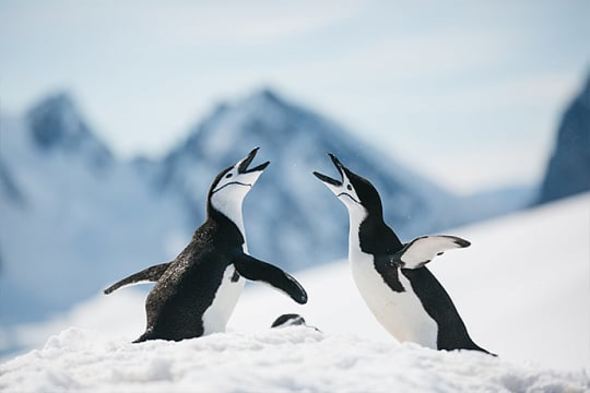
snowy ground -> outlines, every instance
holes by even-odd
[[[439,352],[408,344],[385,343],[359,339],[348,335],[324,334],[305,327],[291,327],[255,333],[239,333],[217,334],[200,339],[186,340],[179,343],[160,341],[134,345],[120,339],[107,339],[96,333],[71,328],[50,339],[42,350],[35,350],[0,367],[0,390],[24,392],[72,391],[93,392],[365,392],[411,391],[416,392],[473,392],[516,391],[584,392],[590,389],[590,380],[581,372],[560,372],[513,364],[478,353]]]
[[[447,353],[428,350],[409,344],[399,345],[383,331],[366,309],[354,285],[346,263],[337,263],[296,274],[311,296],[308,306],[298,306],[269,288],[255,285],[244,293],[230,323],[230,332],[180,343],[154,342],[138,345],[127,344],[144,330],[143,293],[131,288],[107,297],[98,296],[80,305],[67,314],[45,324],[25,327],[0,336],[0,340],[38,346],[50,336],[70,326],[80,327],[67,330],[49,339],[44,347],[0,365],[0,391],[173,391],[284,391],[461,391],[588,391],[590,367],[590,193],[582,196],[480,225],[450,231],[473,241],[472,247],[448,253],[432,262],[430,267],[450,293],[476,342],[501,356],[496,359],[472,353]],[[267,327],[280,313],[298,312],[324,333],[302,328],[271,330]]]

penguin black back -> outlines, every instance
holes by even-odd
[[[169,268],[150,293],[146,302],[147,327],[146,332],[136,343],[152,338],[163,338],[175,340],[201,336],[205,333],[202,316],[211,305],[215,297],[217,290],[221,285],[226,268],[232,263],[232,256],[236,250],[242,250],[243,238],[236,226],[227,218],[221,214],[213,214],[208,217],[207,221],[195,232],[190,242],[178,256],[174,264]],[[233,281],[237,281],[239,277],[234,271]]]
[[[488,351],[475,344],[469,335],[466,327],[449,295],[436,278],[427,267],[422,267],[418,269],[401,269],[401,272],[410,282],[414,291],[418,296],[426,312],[437,322],[438,328],[437,341],[438,349],[448,350],[459,349],[477,350],[482,352],[489,353]]]
[[[305,290],[295,279],[277,267],[246,254],[246,244],[242,214],[242,201],[269,163],[267,162],[250,169],[250,165],[258,149],[254,149],[243,159],[234,165],[223,170],[215,177],[207,194],[207,220],[195,232],[190,242],[178,256],[171,262],[150,267],[128,277],[109,287],[104,293],[110,293],[119,287],[144,280],[156,283],[146,300],[147,325],[145,333],[134,342],[140,342],[152,339],[180,340],[223,331],[236,304],[246,279],[265,282],[284,292],[301,305],[307,301]]]

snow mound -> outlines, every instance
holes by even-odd
[[[99,392],[183,392],[190,391],[223,392],[361,392],[390,392],[395,391],[432,392],[522,391],[581,392],[590,390],[590,380],[585,373],[562,372],[514,364],[476,352],[466,351],[447,352],[430,350],[416,345],[375,342],[347,335],[327,335],[306,327],[291,327],[282,329],[271,329],[254,334],[234,333],[219,334],[178,342],[154,341],[141,344],[129,344],[127,340],[108,338],[94,331],[70,328],[49,339],[43,349],[32,351],[0,366],[0,390],[8,392],[86,391]]]

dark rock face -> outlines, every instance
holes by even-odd
[[[584,88],[566,110],[559,127],[556,145],[548,166],[538,199],[538,203],[545,203],[586,191],[590,190],[590,77]]]

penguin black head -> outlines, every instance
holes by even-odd
[[[298,314],[284,314],[280,316],[272,323],[271,328],[283,327],[292,326],[302,325],[306,325],[306,322],[304,318]]]
[[[259,177],[270,163],[269,161],[261,164],[253,168],[248,168],[255,157],[259,148],[257,147],[251,151],[248,155],[233,165],[221,171],[215,178],[210,187],[208,195],[208,206],[222,212],[231,207],[240,207],[244,198],[257,181]]]
[[[327,186],[347,208],[350,214],[362,213],[367,214],[377,214],[382,215],[382,203],[378,192],[374,186],[366,179],[356,174],[347,168],[339,161],[337,157],[330,153],[329,155],[340,175],[341,180],[337,180],[318,172],[312,173]]]

